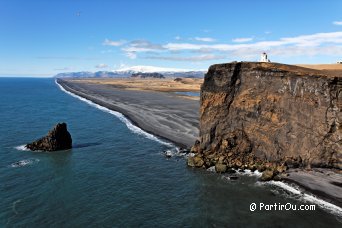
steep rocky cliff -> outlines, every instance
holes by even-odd
[[[201,89],[200,128],[200,139],[192,149],[196,156],[188,160],[189,166],[206,167],[216,165],[216,170],[224,172],[228,167],[262,169],[273,167],[280,172],[289,167],[321,167],[342,168],[342,75],[338,77],[325,75],[316,70],[288,65],[272,63],[232,62],[234,63],[214,65],[210,67]]]

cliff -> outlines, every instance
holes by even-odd
[[[223,172],[229,167],[258,169],[263,170],[271,167],[280,172],[292,167],[325,167],[342,169],[342,131],[341,127],[342,115],[342,76],[334,76],[324,75],[320,71],[296,66],[272,63],[240,62],[210,66],[201,89],[200,126],[200,139],[192,149],[196,156],[188,160],[189,166],[206,167],[216,165],[216,171]]]

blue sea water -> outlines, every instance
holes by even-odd
[[[223,176],[204,170],[187,168],[185,159],[181,157],[165,158],[162,151],[173,148],[170,146],[133,131],[118,117],[88,104],[60,90],[53,79],[0,78],[0,227],[290,227],[341,227],[341,214],[338,208],[326,209],[324,204],[316,205],[315,211],[268,211],[262,210],[250,211],[250,203],[279,204],[289,203],[297,206],[312,203],[305,200],[304,194],[287,191],[275,185],[258,183],[256,177],[247,175],[239,175],[239,179],[235,181],[229,180]],[[19,146],[32,141],[46,134],[57,122],[66,122],[73,139],[74,149],[52,153],[24,151]]]
[[[200,96],[200,92],[191,92],[181,91],[179,92],[175,92],[176,94],[188,96],[192,96],[199,97]]]

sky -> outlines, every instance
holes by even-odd
[[[236,0],[121,0],[114,1],[104,0],[0,0],[0,76],[52,76],[60,72],[114,70],[140,65],[197,70],[205,70],[212,64],[236,61],[258,61],[262,52],[267,52],[271,61],[289,64],[332,63],[342,60],[342,0]]]

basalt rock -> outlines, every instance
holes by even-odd
[[[70,134],[67,130],[67,124],[65,123],[59,123],[50,131],[49,131],[47,135],[31,143],[26,145],[27,148],[34,151],[38,150],[47,151],[67,150],[72,148],[72,139]]]
[[[204,161],[203,161],[202,157],[195,156],[193,157],[189,157],[188,160],[188,166],[193,167],[202,167],[204,165]]]
[[[225,173],[227,170],[227,165],[219,163],[218,162],[215,166],[215,171],[218,173]]]
[[[287,168],[304,167],[317,167],[342,168],[342,76],[333,76],[325,75],[320,71],[295,66],[271,63],[234,62],[227,64],[212,65],[209,69],[201,89],[200,126],[200,139],[192,149],[204,160],[216,161],[220,160],[221,164],[236,168],[252,167],[261,171],[266,170],[278,170],[282,172]]]

